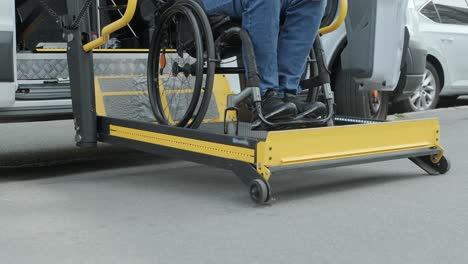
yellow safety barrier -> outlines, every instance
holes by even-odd
[[[336,20],[330,25],[320,29],[319,32],[319,33],[323,35],[324,34],[330,33],[338,29],[343,23],[344,22],[347,15],[348,9],[348,0],[340,0],[340,9],[339,14]]]
[[[109,39],[110,34],[113,33],[129,24],[133,17],[135,13],[137,5],[138,0],[128,0],[127,7],[123,17],[116,21],[110,24],[103,28],[101,33],[101,37],[84,45],[82,49],[86,52],[89,52],[98,47],[106,43]]]

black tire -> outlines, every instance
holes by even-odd
[[[413,104],[413,100],[419,96],[424,96],[421,94],[425,87],[420,88],[412,95],[408,99],[402,100],[394,104],[393,108],[395,112],[400,113],[412,112],[429,110],[431,109],[435,109],[440,100],[440,93],[442,88],[441,85],[439,74],[436,68],[428,61],[426,63],[426,71],[430,72],[434,78],[434,87],[435,85],[434,98],[429,105],[423,108],[419,108],[415,105],[423,101],[418,101],[418,98]],[[426,73],[421,85],[423,85],[427,77]],[[427,93],[427,91],[424,92]]]
[[[198,0],[197,1],[189,0],[178,0],[177,4],[183,5],[189,8],[194,14],[200,26],[201,34],[205,47],[204,60],[205,58],[205,66],[204,85],[202,88],[203,91],[199,105],[192,122],[189,126],[191,128],[197,128],[200,126],[204,119],[210,103],[212,95],[214,82],[216,65],[215,46],[213,34],[210,23],[205,11]]]
[[[255,204],[260,204],[260,205],[268,203],[270,200],[271,195],[270,194],[270,188],[268,183],[263,180],[259,179],[253,180],[250,185],[249,192],[250,197]]]
[[[359,86],[354,80],[351,72],[343,70],[339,66],[337,68],[335,76],[332,80],[332,85],[335,93],[336,111],[338,115],[378,120],[386,120],[388,114],[389,104],[389,93],[385,92],[378,92],[376,97],[369,91],[360,91]],[[340,65],[339,61],[337,65]]]
[[[164,12],[160,18],[151,43],[148,62],[148,88],[150,101],[155,117],[160,124],[191,128],[198,128],[206,114],[212,93],[214,77],[214,66],[209,60],[214,57],[214,47],[212,36],[206,34],[206,25],[198,12],[194,11],[195,7],[188,6],[184,1],[179,1]],[[166,50],[176,48],[177,52],[169,55],[175,58],[167,68],[167,61]],[[163,80],[162,75],[169,72],[167,81]],[[165,59],[164,67],[160,67],[161,57]],[[173,86],[180,85],[185,87],[169,87],[171,79]],[[207,64],[206,77],[204,75],[204,68]],[[204,54],[210,55],[206,58]],[[181,100],[181,96],[186,97]],[[189,86],[188,90],[185,86]]]
[[[439,162],[440,163],[435,164],[435,166],[440,174],[445,174],[449,172],[451,168],[451,163],[449,159],[445,156],[443,156]]]

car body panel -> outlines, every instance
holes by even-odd
[[[461,25],[442,23],[440,13],[437,11],[438,18],[429,18],[429,16],[424,14],[423,9],[430,5],[431,1],[416,0],[421,22],[420,27],[421,36],[427,44],[428,54],[436,59],[440,64],[442,68],[444,80],[444,86],[441,92],[441,96],[465,95],[468,94],[468,64],[466,63],[468,60],[468,25]],[[464,9],[468,16],[468,4],[463,0],[437,0],[433,3],[438,4],[448,5]]]
[[[418,15],[418,11],[413,0],[408,1],[407,18],[407,28],[409,35],[409,41],[408,48],[406,52],[405,61],[402,74],[404,74],[399,85],[395,91],[393,100],[394,102],[406,99],[420,86],[424,76],[425,66],[426,64],[427,48],[419,32],[419,27],[420,19]]]
[[[444,53],[445,53],[448,61],[450,76],[450,84],[445,88],[461,90],[462,89],[468,92],[468,68],[467,64],[468,60],[468,26],[452,25],[454,26],[447,27],[445,33],[440,35],[440,39],[442,43]]]

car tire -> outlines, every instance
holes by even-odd
[[[368,119],[383,120],[387,118],[389,106],[389,93],[385,92],[381,92],[361,91],[359,86],[355,81],[350,71],[342,70],[339,66],[335,76],[333,79],[332,84],[334,88],[336,107],[336,111],[338,115],[364,118]]]
[[[426,64],[426,71],[422,83],[421,87],[416,90],[409,98],[401,101],[394,104],[394,111],[398,113],[424,111],[436,108],[437,105],[440,99],[441,84],[438,72],[434,65],[428,61]],[[423,102],[422,98],[430,95],[433,99],[429,101]],[[420,104],[424,102],[424,105]]]

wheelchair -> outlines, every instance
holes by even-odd
[[[226,134],[228,120],[229,112],[233,112],[238,126],[240,112],[243,112],[242,116],[250,116],[251,130],[278,130],[328,126],[333,126],[334,108],[334,98],[330,83],[330,74],[326,65],[320,36],[317,37],[310,53],[301,84],[303,92],[301,96],[307,102],[322,101],[327,107],[325,114],[316,118],[299,117],[291,120],[272,122],[263,114],[259,86],[260,81],[258,76],[254,50],[249,34],[241,28],[241,21],[236,21],[224,15],[207,16],[200,0],[159,0],[155,18],[155,30],[151,41],[148,62],[148,91],[151,107],[156,119],[160,124],[172,126],[196,129],[204,122],[213,93],[215,74],[239,74],[242,88],[240,93],[229,95],[227,99],[227,107],[224,113],[224,125]],[[238,67],[222,67],[228,58],[236,58]],[[322,21],[322,27],[333,20],[329,14]],[[329,3],[327,12],[332,14]]]

